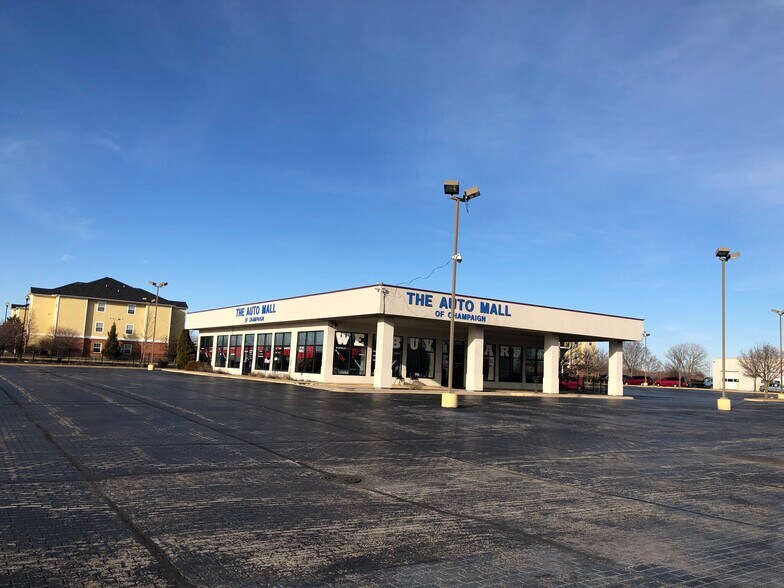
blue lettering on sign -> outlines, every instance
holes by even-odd
[[[455,319],[477,322],[487,322],[487,316],[511,317],[509,305],[496,302],[479,301],[479,311],[475,314],[476,304],[473,300],[455,297]],[[415,292],[406,292],[408,304],[414,306],[433,307],[433,295]],[[451,296],[441,296],[438,305],[438,309],[452,310]],[[451,317],[451,313],[438,310],[433,313],[438,318]]]
[[[259,322],[264,319],[263,315],[276,313],[276,303],[267,303],[265,304],[250,305],[245,307],[239,307],[235,309],[236,317],[244,317],[246,322]]]

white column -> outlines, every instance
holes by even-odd
[[[466,374],[465,389],[468,391],[483,391],[483,385],[484,327],[469,324],[466,361]]]
[[[375,358],[375,366],[373,380],[373,384],[375,389],[386,388],[391,388],[393,380],[392,375],[393,342],[394,338],[394,318],[385,316],[381,316],[377,323]]]
[[[615,396],[623,396],[623,341],[611,340],[609,344],[608,388],[608,395]]]
[[[322,351],[323,352],[322,361],[321,374],[323,381],[329,381],[333,373],[334,351],[335,341],[336,323],[329,321],[324,330],[324,339]]]
[[[543,377],[543,392],[549,394],[559,394],[559,373],[560,351],[560,340],[558,335],[553,333],[546,333],[544,337],[544,354]]]

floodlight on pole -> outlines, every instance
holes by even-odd
[[[464,191],[463,196],[458,196],[460,189],[458,180],[445,180],[444,185],[444,193],[455,201],[455,211],[454,242],[452,260],[452,278],[450,310],[449,314],[450,322],[450,332],[448,352],[448,391],[442,395],[442,408],[457,408],[458,402],[457,396],[453,391],[453,380],[455,327],[456,289],[457,265],[463,260],[458,250],[459,212],[461,203],[465,203],[480,195],[480,189],[475,186]]]
[[[722,280],[721,287],[722,309],[722,356],[721,383],[722,397],[718,401],[718,406],[719,410],[731,410],[731,403],[726,395],[726,328],[725,311],[726,303],[725,286],[726,262],[740,257],[740,252],[731,252],[729,248],[721,247],[716,249],[715,256],[722,261]]]
[[[782,364],[784,356],[782,348],[782,315],[784,315],[784,309],[780,310],[775,309],[771,309],[771,313],[772,312],[778,315],[779,319],[779,343],[780,341],[779,350],[779,383],[780,393],[784,388],[784,369]]]
[[[156,288],[155,305],[153,329],[152,343],[152,347],[150,357],[150,362],[148,365],[148,370],[153,370],[154,368],[155,342],[157,323],[158,302],[159,298],[159,292],[160,288],[164,287],[169,284],[166,282],[161,282],[157,283],[153,281],[149,281],[148,283]]]
[[[644,333],[643,331],[645,353],[644,358],[644,373],[645,375],[644,386],[648,386],[648,365],[649,361],[647,343],[647,338],[652,334],[644,330]]]

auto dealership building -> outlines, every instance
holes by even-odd
[[[380,388],[414,380],[430,386],[446,385],[448,365],[450,294],[382,284],[188,313],[185,327],[199,331],[198,358],[232,374],[273,372],[286,373],[293,378],[323,382],[365,384]],[[479,297],[458,295],[456,299],[455,330],[454,387],[472,391],[493,390],[535,390],[556,394],[559,389],[559,361],[561,344],[570,341],[609,341],[608,394],[622,396],[622,342],[642,339],[643,319],[547,307]]]

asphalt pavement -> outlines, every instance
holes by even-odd
[[[438,395],[337,393],[290,385],[135,370],[0,365],[0,586],[246,586],[250,585],[429,586],[784,586],[784,404],[746,402],[733,393],[730,413],[716,411],[715,392],[627,388],[635,400],[513,397],[466,397],[458,410],[441,409]]]

